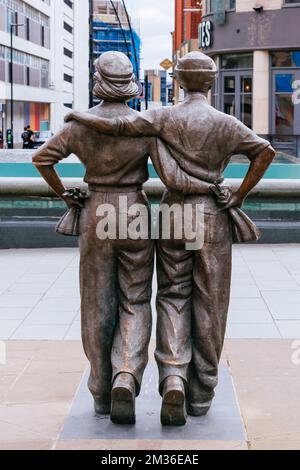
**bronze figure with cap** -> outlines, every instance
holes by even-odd
[[[154,243],[150,238],[134,240],[129,238],[99,239],[97,232],[99,218],[97,214],[100,207],[112,206],[116,211],[116,221],[123,215],[120,200],[126,197],[128,205],[142,204],[149,210],[147,198],[141,187],[148,178],[148,163],[149,153],[160,177],[170,189],[188,192],[209,191],[209,184],[191,176],[182,170],[162,142],[154,138],[115,137],[102,134],[88,127],[89,118],[129,118],[139,115],[125,103],[139,94],[139,88],[136,83],[131,62],[123,53],[111,52],[102,55],[96,62],[94,95],[103,102],[86,113],[82,124],[75,120],[68,123],[34,155],[33,162],[49,185],[66,203],[70,208],[79,207],[81,211],[79,227],[80,237],[80,278],[82,335],[84,349],[91,366],[89,388],[94,398],[96,412],[102,414],[111,413],[112,420],[117,423],[131,424],[135,422],[135,397],[139,394],[144,370],[147,363],[152,321],[150,302],[151,298],[154,252]],[[75,190],[67,191],[53,167],[71,154],[76,154],[86,169],[85,181],[89,186],[88,198],[83,197]]]
[[[229,192],[227,197],[217,197],[212,193],[188,194],[178,191],[167,191],[162,202],[171,206],[175,201],[181,204],[203,205],[205,214],[204,246],[195,253],[186,249],[185,240],[160,240],[157,251],[158,263],[158,281],[157,312],[158,316],[156,358],[160,375],[160,391],[163,398],[161,414],[162,423],[166,425],[182,425],[186,423],[186,412],[192,416],[203,416],[209,411],[214,397],[214,391],[218,381],[218,366],[224,341],[230,293],[233,236],[230,212],[236,208],[240,208],[248,194],[261,179],[275,156],[275,152],[267,141],[261,138],[235,118],[220,112],[208,104],[207,95],[217,74],[215,62],[205,54],[194,51],[179,59],[175,72],[176,78],[186,94],[184,102],[174,107],[150,110],[141,114],[111,119],[103,119],[78,113],[71,113],[67,120],[85,123],[95,130],[109,134],[140,137],[153,136],[163,139],[170,154],[188,174],[212,185],[212,189],[218,189],[223,180],[223,174],[233,154],[242,154],[250,159],[250,168],[240,188],[235,192]]]

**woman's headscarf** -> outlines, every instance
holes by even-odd
[[[95,70],[96,68],[95,78],[94,95],[98,98],[105,101],[127,101],[137,97],[140,93],[140,89],[138,85],[135,81],[135,77],[132,64],[127,56],[119,52],[114,51],[103,53],[95,62]]]

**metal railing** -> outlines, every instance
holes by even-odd
[[[40,178],[0,178],[0,197],[47,197],[52,198],[57,197],[48,185]],[[256,187],[249,196],[252,199],[268,198],[273,199],[300,199],[300,179],[264,179]],[[150,179],[144,186],[145,192],[151,197],[161,197],[165,189],[165,187],[161,181],[157,179]],[[87,185],[83,182],[81,178],[63,178],[63,184],[67,187],[78,187],[82,189],[87,189]],[[226,179],[224,184],[235,189],[239,187],[242,181],[241,179]]]

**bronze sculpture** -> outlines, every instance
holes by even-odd
[[[149,153],[160,177],[169,188],[187,193],[210,192],[209,184],[185,173],[168,153],[168,149],[157,138],[118,138],[101,134],[76,121],[68,123],[34,155],[33,161],[43,177],[56,193],[72,209],[76,207],[82,208],[80,220],[80,251],[81,255],[80,270],[82,333],[84,348],[91,365],[89,388],[94,398],[96,413],[111,414],[111,418],[115,423],[133,424],[135,420],[135,397],[139,394],[143,373],[147,362],[152,320],[150,303],[151,297],[154,253],[154,242],[150,238],[137,240],[119,238],[100,240],[97,234],[97,208],[109,204],[116,208],[118,221],[121,215],[120,198],[126,197],[130,205],[138,204],[146,206],[149,214],[148,201],[141,187],[148,178],[148,157]],[[94,93],[103,102],[88,112],[87,117],[103,118],[137,116],[138,114],[127,106],[126,101],[137,96],[139,91],[134,79],[132,65],[126,56],[117,52],[110,52],[102,55],[96,62],[95,86]],[[66,191],[53,166],[72,153],[76,154],[87,169],[85,179],[89,186],[88,200],[75,190]]]
[[[247,156],[251,163],[248,173],[238,191],[218,200],[206,191],[195,191],[194,195],[171,190],[164,195],[163,203],[170,206],[176,202],[180,204],[205,204],[205,244],[197,253],[186,251],[185,240],[160,240],[157,247],[158,263],[158,284],[157,307],[158,318],[156,358],[160,374],[160,392],[163,398],[161,417],[163,425],[182,425],[186,423],[186,411],[192,416],[204,416],[210,409],[218,379],[218,366],[223,345],[226,325],[231,281],[232,227],[229,217],[229,211],[241,207],[248,194],[261,179],[275,156],[275,152],[267,141],[262,139],[236,119],[212,108],[207,101],[207,94],[216,76],[216,67],[212,59],[199,52],[191,52],[178,61],[175,73],[177,79],[186,92],[184,103],[174,107],[151,110],[141,114],[111,119],[103,119],[82,113],[71,113],[66,121],[80,122],[102,133],[138,137],[153,136],[161,138],[167,146],[170,154],[187,173],[208,184],[217,185],[223,182],[222,174],[232,155],[239,153]]]

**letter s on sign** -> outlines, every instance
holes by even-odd
[[[206,33],[205,41],[205,45],[206,47],[210,47],[211,43],[211,25],[210,21],[207,21],[205,25]]]

